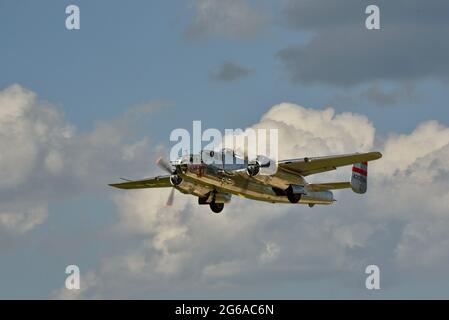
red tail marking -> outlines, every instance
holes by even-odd
[[[360,174],[366,177],[367,177],[368,174],[366,170],[353,166],[352,171]]]

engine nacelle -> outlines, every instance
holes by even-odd
[[[224,203],[229,203],[231,200],[232,195],[230,193],[214,192],[210,192],[208,196],[204,197],[199,197],[198,200],[198,204],[203,205],[213,203],[211,202],[226,204]]]
[[[229,203],[231,200],[231,194],[229,193],[215,193],[213,199],[215,203]]]
[[[300,185],[293,185],[293,184],[289,186],[288,190],[293,194],[306,194],[307,192],[304,186]]]
[[[307,188],[301,185],[295,185],[291,184],[285,191],[288,199],[291,203],[306,203],[310,205],[317,204],[330,204],[334,202],[333,193],[329,190],[313,192],[314,191],[308,191]]]
[[[307,192],[304,187],[305,186],[297,185],[290,185],[286,190],[286,192],[288,200],[292,203],[298,203],[303,195],[307,193]]]
[[[301,202],[305,203],[314,204],[330,204],[334,202],[335,201],[332,192],[328,190],[325,191],[309,192],[308,192],[301,197]]]
[[[275,174],[277,170],[277,165],[276,161],[269,158],[268,157],[259,155],[255,160],[248,161],[247,172],[248,176],[254,177],[260,175],[266,175],[266,176]]]
[[[174,186],[179,186],[183,181],[183,180],[179,175],[175,174],[174,174],[170,176],[170,183]]]

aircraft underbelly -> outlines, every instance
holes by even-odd
[[[250,199],[275,203],[290,203],[286,195],[282,194],[282,195],[276,193],[270,184],[266,184],[259,180],[247,176],[239,175],[228,176],[224,175],[220,177],[215,175],[210,175],[204,174],[199,176],[198,174],[187,172],[185,176],[186,185],[183,187],[181,184],[180,189],[185,189],[185,192],[192,193],[198,196],[200,194],[204,195],[213,190],[220,192],[230,193],[242,197]],[[310,192],[306,195],[303,195],[299,202],[303,204],[329,204],[333,203],[332,192],[330,197],[322,192]]]

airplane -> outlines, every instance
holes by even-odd
[[[318,205],[330,205],[336,201],[331,190],[351,188],[354,193],[363,194],[367,191],[367,179],[368,161],[378,160],[383,155],[379,152],[357,153],[319,157],[308,157],[275,161],[265,156],[258,156],[253,160],[240,156],[233,150],[224,148],[218,151],[210,150],[203,150],[198,154],[185,155],[172,162],[159,158],[156,163],[168,174],[140,180],[125,180],[125,182],[108,184],[114,188],[124,189],[165,188],[172,187],[166,205],[171,206],[173,202],[175,189],[185,194],[190,194],[198,197],[198,205],[209,205],[211,210],[216,213],[220,213],[231,200],[232,194],[250,199],[274,203],[282,203],[305,204],[311,207]],[[339,167],[353,165],[351,179],[347,182],[307,183],[305,177],[315,174],[335,170]],[[277,166],[275,172],[268,168],[273,164]],[[215,161],[204,161],[211,158]],[[224,159],[233,159],[230,162]]]

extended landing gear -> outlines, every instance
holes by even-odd
[[[224,208],[224,204],[230,201],[230,194],[227,198],[227,194],[214,192],[210,194],[209,194],[204,197],[199,197],[198,200],[198,204],[200,205],[204,205],[209,204],[210,208],[214,213],[218,213],[222,212]],[[220,202],[215,202],[218,201]]]
[[[217,203],[214,201],[212,202],[210,202],[210,209],[215,213],[219,213],[223,210],[224,206],[224,203]]]

